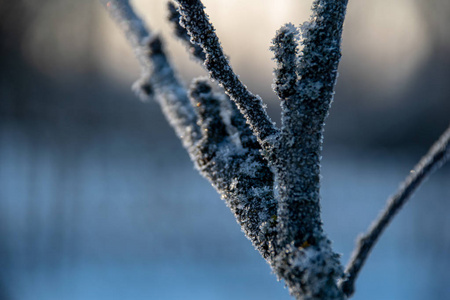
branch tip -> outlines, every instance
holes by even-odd
[[[205,54],[202,48],[197,44],[192,42],[188,32],[181,24],[181,16],[178,10],[179,8],[171,1],[169,1],[168,4],[169,15],[168,16],[168,20],[172,23],[175,36],[179,38],[185,45],[192,57],[201,63],[203,63],[206,58]]]
[[[450,128],[449,126],[440,137],[432,146],[428,152],[417,164],[414,169],[400,186],[396,194],[389,198],[385,207],[378,217],[370,227],[366,233],[358,238],[357,243],[351,258],[345,270],[345,279],[341,283],[341,289],[349,297],[354,293],[355,287],[355,282],[360,272],[372,250],[379,238],[394,217],[424,181],[427,178],[435,171],[444,165],[450,159]]]
[[[295,95],[297,92],[297,85],[298,77],[297,73],[298,65],[298,55],[299,51],[298,47],[299,33],[298,29],[292,24],[288,23],[281,27],[277,32],[275,37],[272,41],[272,45],[270,48],[274,53],[274,59],[278,65],[274,70],[275,79],[274,80],[274,89],[280,99],[285,100],[291,96]]]

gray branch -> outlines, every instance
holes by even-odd
[[[204,11],[204,7],[200,0],[177,0],[179,6],[181,17],[181,24],[187,31],[191,37],[191,42],[195,43],[201,46],[206,55],[205,67],[209,72],[211,78],[218,81],[225,91],[236,104],[248,122],[258,140],[264,148],[270,147],[278,134],[278,130],[265,111],[261,97],[252,94],[233,71],[227,59],[224,54],[218,38],[215,33],[215,30]]]
[[[354,292],[354,287],[358,274],[376,243],[381,235],[393,218],[418,188],[431,174],[442,166],[450,157],[450,126],[441,136],[435,144],[431,147],[429,151],[419,162],[400,186],[396,194],[389,198],[386,206],[374,223],[370,227],[367,232],[358,238],[357,245],[345,270],[346,278],[342,283],[342,289],[346,295],[351,296]]]
[[[272,41],[273,45],[270,49],[274,52],[274,59],[277,64],[277,66],[274,71],[274,89],[280,99],[283,103],[289,99],[297,93],[298,74],[297,73],[299,66],[298,67],[299,51],[298,47],[299,33],[298,28],[289,23],[280,28],[277,32],[275,37]]]
[[[168,20],[172,23],[174,32],[177,37],[185,44],[189,52],[192,56],[194,58],[203,64],[206,58],[206,56],[201,47],[197,44],[191,43],[189,34],[185,28],[181,26],[180,21],[181,16],[177,8],[173,2],[169,1],[168,4],[169,15]]]
[[[101,1],[126,34],[141,64],[143,76],[138,82],[141,94],[150,91],[160,104],[163,112],[182,141],[192,160],[203,176],[207,178],[222,196],[234,214],[243,231],[264,258],[271,259],[275,256],[276,241],[276,219],[277,205],[273,193],[273,175],[268,166],[267,162],[260,154],[261,147],[241,114],[230,100],[222,94],[213,92],[208,82],[203,79],[194,80],[189,92],[179,83],[165,53],[161,39],[146,28],[141,20],[133,11],[128,0],[105,1]]]
[[[273,176],[265,161],[260,154],[260,147],[244,148],[238,138],[229,135],[230,129],[226,127],[234,127],[231,121],[231,117],[220,117],[222,108],[220,102],[222,97],[213,93],[208,81],[204,79],[196,79],[191,87],[190,97],[198,116],[198,123],[201,127],[202,137],[196,145],[193,155],[197,167],[202,175],[208,179],[223,197],[227,204],[235,215],[238,222],[247,236],[265,259],[271,259],[275,256],[276,224],[273,220],[277,210],[277,205],[273,195]]]
[[[238,109],[235,103],[223,92],[223,96],[215,95],[222,98],[222,105],[226,107],[221,112],[230,111],[229,117],[232,124],[236,130],[235,134],[239,135],[243,146],[246,148],[248,147],[256,149],[261,149],[256,140],[256,139],[242,114]],[[201,47],[197,44],[192,42],[188,32],[185,28],[180,25],[181,16],[175,4],[169,1],[168,4],[169,16],[169,20],[173,25],[173,29],[175,34],[186,46],[188,50],[198,63],[205,67],[204,63],[206,59],[206,56]]]
[[[337,288],[336,281],[344,274],[337,255],[331,248],[331,243],[323,231],[322,226],[320,206],[320,164],[324,123],[332,100],[338,65],[340,58],[340,42],[347,1],[328,1],[318,0],[313,3],[311,19],[301,26],[302,38],[296,29],[290,23],[281,28],[273,41],[273,50],[277,64],[275,84],[275,90],[280,97],[282,109],[282,124],[279,143],[275,145],[272,163],[275,175],[275,185],[278,189],[278,233],[279,245],[284,251],[280,251],[279,259],[273,267],[282,278],[295,278],[295,280],[286,280],[292,294],[299,299],[343,299],[345,295]],[[302,52],[298,53],[298,38],[303,46]]]
[[[134,88],[140,97],[145,99],[155,95],[167,119],[180,138],[187,149],[191,148],[200,136],[199,129],[196,123],[196,116],[187,96],[186,90],[181,84],[175,74],[174,69],[169,62],[164,50],[162,42],[158,35],[154,34],[146,27],[144,23],[134,12],[130,5],[128,0],[101,0],[101,2],[106,8],[112,17],[124,32],[134,50],[142,68],[142,77],[135,83]]]
[[[280,189],[280,203],[279,207],[281,234],[279,238],[287,244],[295,240],[298,245],[305,242],[314,243],[314,239],[320,239],[321,225],[320,209],[319,205],[320,197],[320,164],[322,145],[324,121],[327,115],[332,100],[338,65],[341,56],[340,51],[341,36],[347,1],[334,1],[318,0],[313,3],[311,19],[301,26],[302,36],[301,42],[303,48],[297,61],[293,58],[297,51],[296,38],[298,34],[292,25],[287,25],[280,30],[274,40],[274,48],[275,56],[279,66],[276,71],[278,84],[281,101],[282,111],[282,124],[280,142],[276,151],[278,155],[274,164],[277,170],[277,178]]]
[[[214,92],[208,79],[200,78],[193,81],[189,89],[184,88],[178,80],[166,54],[161,39],[150,31],[133,11],[128,0],[101,0],[116,21],[125,32],[142,66],[142,77],[135,86],[141,96],[157,99],[166,117],[182,141],[199,172],[210,181],[232,211],[245,234],[273,269],[278,278],[285,281],[293,297],[306,300],[344,300],[352,294],[355,279],[374,243],[397,211],[428,174],[445,162],[449,156],[450,128],[416,168],[398,194],[392,198],[386,211],[359,244],[353,260],[345,272],[322,227],[320,204],[320,165],[324,124],[333,98],[338,66],[341,55],[340,45],[347,0],[314,0],[311,18],[297,29],[293,24],[284,25],[276,34],[272,47],[277,65],[275,72],[274,89],[280,100],[282,108],[282,127],[277,129],[265,111],[261,98],[251,93],[232,70],[200,0],[176,0],[178,7],[169,3],[170,21],[174,24],[175,34],[187,45],[189,50],[204,66],[212,80],[216,80],[226,92]]]

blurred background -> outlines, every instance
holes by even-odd
[[[206,180],[199,176],[155,103],[142,103],[131,93],[130,86],[139,75],[139,68],[124,38],[97,1],[83,0],[0,0],[0,300],[55,299],[262,299],[290,299],[282,283],[277,282],[269,267],[242,234],[232,215]],[[450,2],[444,0],[350,1],[344,32],[343,53],[335,100],[327,121],[323,165],[323,210],[325,227],[344,263],[348,260],[357,234],[365,230],[412,167],[450,123]],[[385,233],[361,274],[354,299],[450,299],[450,217],[450,169],[447,165],[426,182]],[[279,121],[279,106],[271,89],[273,62],[269,47],[276,30],[287,21],[298,25],[308,18],[311,1],[285,0],[203,0],[234,68],[251,90],[264,98],[274,120]],[[169,53],[184,83],[205,72],[187,56],[183,46],[173,38],[166,20],[166,1],[139,1],[132,2],[153,30],[163,33]]]

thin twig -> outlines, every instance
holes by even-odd
[[[273,196],[273,176],[267,163],[260,154],[259,148],[242,148],[242,145],[249,145],[248,140],[245,144],[235,141],[240,138],[229,136],[229,126],[233,127],[231,118],[222,118],[221,113],[223,96],[213,92],[208,79],[198,78],[193,81],[190,90],[190,97],[198,117],[198,123],[201,127],[202,138],[196,144],[192,156],[198,169],[202,175],[208,179],[222,196],[235,216],[242,229],[262,256],[270,261],[275,257],[276,241],[275,225],[271,217],[276,216],[277,204]],[[246,126],[244,130],[250,130]]]
[[[320,163],[323,140],[324,121],[328,113],[333,96],[339,62],[341,55],[341,38],[348,0],[315,0],[312,5],[312,14],[309,21],[301,24],[301,39],[298,31],[294,26],[287,24],[280,29],[273,41],[273,49],[277,66],[275,70],[276,80],[275,90],[280,97],[282,110],[280,136],[276,151],[276,160],[273,164],[276,171],[277,183],[280,187],[279,194],[280,201],[278,218],[280,227],[279,239],[286,243],[294,242],[300,245],[307,241],[311,244],[322,237],[320,207]],[[298,37],[302,46],[301,52],[298,48]],[[317,238],[312,238],[317,234]]]
[[[244,117],[235,104],[223,90],[217,93],[222,95],[222,113],[225,110],[230,112],[230,121],[239,135],[242,145],[245,148],[259,149],[260,146],[248,125]],[[203,51],[202,47],[195,43],[191,42],[191,38],[185,28],[180,25],[180,20],[181,16],[177,7],[173,2],[169,1],[168,4],[169,15],[168,19],[173,25],[173,29],[175,34],[185,45],[192,57],[204,67],[205,67],[204,63],[206,59],[206,55]]]
[[[278,66],[274,70],[274,90],[280,99],[280,100],[285,101],[290,97],[297,93],[296,87],[297,87],[298,76],[297,72],[298,68],[299,42],[298,44],[299,36],[299,32],[297,27],[290,23],[288,23],[280,28],[277,32],[275,37],[272,41],[273,44],[270,49],[274,52],[274,59]]]
[[[209,71],[211,78],[218,81],[225,91],[235,103],[247,120],[255,135],[264,148],[271,145],[274,137],[277,136],[279,131],[266,113],[262,100],[259,96],[252,94],[233,71],[223,51],[218,38],[213,27],[204,11],[204,6],[200,0],[177,0],[179,7],[182,20],[181,25],[185,27],[191,37],[191,40],[201,46],[206,55],[205,68]]]
[[[135,13],[128,0],[100,0],[107,10],[112,18],[124,32],[133,49],[142,69],[142,74],[140,79],[135,83],[134,88],[141,98],[146,98],[156,95],[159,103],[168,120],[182,141],[185,148],[190,149],[200,136],[199,127],[196,123],[196,115],[193,108],[190,103],[186,90],[179,81],[174,70],[165,52],[163,42],[157,34],[153,33],[140,17]]]
[[[173,24],[173,30],[176,36],[184,43],[192,57],[202,63],[206,60],[206,56],[201,47],[197,44],[191,42],[190,37],[186,29],[180,25],[180,20],[181,16],[174,3],[169,1],[168,6],[169,13],[168,20]]]
[[[222,107],[223,100],[230,101],[218,93],[214,93],[208,82],[203,79],[195,79],[191,87],[189,95],[178,79],[165,53],[161,39],[149,29],[133,10],[128,0],[101,0],[111,16],[126,34],[142,68],[143,76],[140,81],[142,89],[150,90],[157,99],[167,119],[176,131],[200,173],[209,180],[223,198],[235,216],[243,231],[263,257],[271,262],[276,255],[276,221],[277,204],[273,191],[273,175],[266,160],[260,155],[260,148],[248,125],[235,106]],[[231,137],[232,130],[239,132]]]
[[[450,126],[430,149],[428,153],[424,156],[410,173],[395,195],[389,198],[386,206],[376,221],[372,224],[367,232],[359,238],[356,247],[348,264],[345,273],[346,280],[342,282],[341,287],[344,293],[349,297],[354,293],[354,287],[356,279],[361,269],[375,244],[382,233],[399,210],[410,198],[424,180],[443,165],[450,157]]]

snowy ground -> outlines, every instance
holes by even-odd
[[[0,300],[119,299],[196,299],[272,300],[291,299],[282,284],[276,281],[268,266],[241,233],[231,214],[208,183],[196,173],[178,143],[161,144],[139,135],[107,131],[84,132],[80,135],[54,137],[54,131],[43,128],[27,131],[13,122],[0,126]],[[450,170],[448,166],[426,183],[388,229],[363,270],[357,284],[355,300],[362,299],[450,299],[450,279],[447,271],[450,267],[450,184]],[[347,261],[357,234],[366,228],[418,158],[387,154],[347,152],[341,149],[324,153],[323,167],[323,210],[325,226],[339,252],[343,253],[343,261]]]

